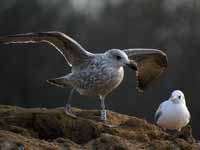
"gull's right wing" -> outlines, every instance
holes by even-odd
[[[157,124],[157,122],[161,116],[162,115],[162,111],[161,106],[162,108],[162,103],[161,103],[154,116],[154,120]]]
[[[75,65],[77,65],[83,62],[93,55],[87,51],[77,42],[68,36],[63,33],[55,31],[50,31],[52,32],[46,32],[30,33],[20,34],[5,36],[1,36],[0,39],[0,44],[22,43],[39,43],[44,42],[49,44],[55,47],[64,57],[70,66]]]

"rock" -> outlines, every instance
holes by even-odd
[[[178,133],[174,136],[162,131],[159,127],[149,123],[145,120],[130,116],[120,114],[115,112],[109,111],[108,116],[109,123],[115,125],[119,126],[115,128],[108,128],[103,126],[100,120],[100,112],[97,110],[84,110],[73,108],[73,112],[78,116],[77,119],[71,118],[64,113],[63,108],[55,108],[51,109],[41,108],[25,108],[10,106],[0,105],[0,149],[3,150],[43,150],[141,150],[139,149],[148,150],[199,150],[200,146],[192,136],[191,129],[190,127],[186,127],[181,133]]]

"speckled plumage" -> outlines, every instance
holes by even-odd
[[[110,63],[103,57],[97,55],[96,57],[100,57],[102,58],[97,61],[96,60],[94,64],[92,60],[85,68],[82,68],[82,70],[78,70],[74,71],[65,77],[66,77],[66,82],[77,89],[82,95],[92,95],[105,96],[111,92],[113,90],[120,84],[123,79],[124,73],[123,67],[113,67],[112,63]]]
[[[136,74],[138,82],[138,89],[142,90],[150,83],[154,80],[158,78],[165,70],[167,66],[167,57],[165,53],[159,50],[153,49],[124,49],[126,50],[112,49],[107,51],[103,53],[95,54],[91,53],[84,49],[81,45],[71,38],[63,33],[54,31],[50,32],[30,33],[20,34],[0,37],[0,44],[21,43],[37,43],[42,42],[47,43],[55,47],[63,56],[71,68],[71,73],[59,78],[48,80],[48,82],[52,84],[60,87],[64,87],[69,85],[76,89],[80,94],[85,95],[96,95],[100,97],[102,109],[105,109],[104,100],[107,95],[120,85],[121,81],[123,80],[124,72],[123,67],[127,65],[128,66],[136,70],[138,70]]]

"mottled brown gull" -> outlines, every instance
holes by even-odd
[[[126,50],[113,49],[109,50],[104,53],[100,53],[94,54],[87,51],[78,43],[74,40],[65,34],[60,32],[53,31],[51,32],[29,33],[6,36],[0,37],[0,44],[21,43],[35,43],[44,42],[49,44],[56,48],[63,56],[71,68],[71,73],[61,77],[55,79],[47,80],[48,82],[52,84],[63,88],[69,85],[72,87],[65,109],[66,114],[75,117],[71,111],[70,102],[72,94],[74,90],[78,91],[82,95],[95,95],[100,97],[101,103],[101,119],[106,125],[106,111],[104,101],[106,96],[119,86],[124,76],[124,71],[123,67],[128,66],[135,70],[138,84],[138,89],[141,91],[148,85],[162,74],[165,70],[167,66],[167,57],[165,53],[159,50],[155,49],[124,49]]]

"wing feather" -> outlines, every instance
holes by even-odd
[[[63,56],[70,66],[73,65],[77,65],[88,59],[92,54],[87,51],[78,43],[70,37],[63,33],[55,31],[49,31],[51,32],[46,32],[30,33],[20,34],[5,36],[0,37],[0,44],[22,43],[26,44],[27,43],[39,43],[44,42],[49,44],[56,48]]]
[[[130,60],[134,60],[137,64],[138,68],[138,70],[136,73],[137,81],[138,85],[137,89],[142,92],[148,85],[159,77],[166,69],[168,65],[168,60],[167,55],[163,52],[159,50],[155,49],[127,49],[123,51],[128,55],[128,56]]]
[[[155,122],[157,123],[157,122],[161,116],[162,115],[161,106],[161,104],[155,114],[154,119]]]

